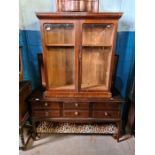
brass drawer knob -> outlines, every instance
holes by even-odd
[[[46,108],[48,105],[48,103],[45,103]]]
[[[106,116],[108,116],[108,113],[106,112],[103,114]]]
[[[79,113],[77,111],[74,113],[76,117],[77,116],[78,116]]]
[[[75,107],[78,107],[79,106],[78,103],[75,103]]]
[[[45,116],[48,116],[50,114],[47,112],[45,112]]]

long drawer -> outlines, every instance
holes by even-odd
[[[40,117],[49,118],[52,117],[50,118],[56,117],[60,117],[60,111],[58,110],[49,110],[51,111],[47,110],[38,110],[33,112],[33,117]]]
[[[32,109],[48,109],[59,110],[60,108],[60,103],[58,102],[48,102],[40,101],[36,101],[31,103],[32,105]]]
[[[113,110],[111,109],[116,110],[117,109],[118,110],[120,106],[119,104],[110,102],[106,103],[102,102],[97,102],[99,103],[93,103],[93,109],[96,110]]]
[[[93,111],[92,116],[94,118],[119,118],[120,114],[119,116],[119,111]]]
[[[76,103],[78,102],[72,103],[65,103],[64,101],[63,105],[63,109],[74,109],[87,110],[89,109],[89,103],[84,102]]]
[[[89,116],[89,111],[79,110],[64,110],[63,113],[63,117],[72,118],[88,118]]]

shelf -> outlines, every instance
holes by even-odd
[[[75,85],[74,84],[72,85],[66,85],[55,87],[51,87],[51,90],[74,90],[75,89]]]
[[[81,89],[88,90],[106,90],[108,88],[106,86],[102,84],[101,86],[101,84],[97,85],[83,84],[81,85]]]
[[[113,46],[109,45],[95,45],[89,44],[91,45],[84,44],[86,45],[82,45],[82,47],[108,47],[109,48]]]
[[[72,44],[46,44],[46,46],[57,47],[74,47],[76,45]]]

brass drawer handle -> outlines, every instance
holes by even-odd
[[[77,115],[78,117],[79,113],[77,111],[74,113],[76,117]]]
[[[48,105],[48,103],[45,103],[46,108]]]
[[[45,116],[48,116],[50,114],[47,112],[45,112]]]
[[[78,107],[79,106],[78,103],[75,103],[75,107]]]
[[[103,114],[106,116],[108,116],[108,113],[106,112]]]

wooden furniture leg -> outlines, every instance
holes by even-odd
[[[118,122],[117,123],[118,130],[117,137],[117,141],[118,143],[121,136],[121,127],[122,129],[121,121],[120,121]]]
[[[32,137],[35,141],[36,139],[36,122],[33,122],[32,125]]]
[[[19,130],[20,137],[22,145],[23,146],[18,148],[20,149],[23,149],[25,145],[24,137],[23,132],[23,128],[22,126]]]

